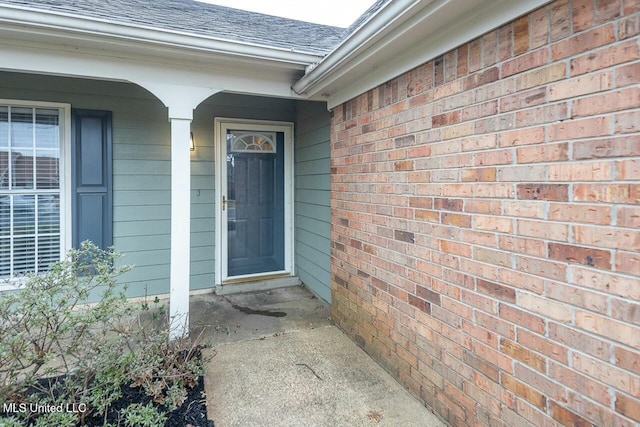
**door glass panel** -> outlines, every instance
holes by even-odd
[[[284,151],[284,132],[262,132],[238,130],[227,130],[226,140],[227,146],[227,190],[226,195],[228,253],[227,266],[228,277],[281,271],[285,269],[284,226]]]

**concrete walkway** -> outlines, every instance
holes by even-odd
[[[217,427],[238,426],[445,426],[442,422],[404,389],[363,351],[329,321],[329,308],[301,286],[257,293],[222,296],[209,295],[192,297],[192,334],[203,329],[215,355],[207,367],[205,382],[209,415]]]

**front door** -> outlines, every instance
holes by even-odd
[[[290,159],[292,126],[288,124],[230,120],[215,120],[219,155],[219,205],[218,212],[221,248],[218,252],[221,259],[221,283],[278,275],[291,275],[291,269],[291,174]]]

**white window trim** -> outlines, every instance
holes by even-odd
[[[60,127],[60,141],[61,145],[60,150],[60,234],[60,260],[64,259],[68,250],[72,247],[72,237],[71,176],[72,172],[71,157],[71,104],[41,101],[30,101],[10,99],[0,99],[0,105],[8,105],[21,107],[42,108],[50,108],[60,110],[62,123]],[[23,278],[12,278],[8,279],[0,279],[0,292],[21,289],[25,282]]]
[[[295,276],[294,247],[295,238],[294,231],[294,138],[294,124],[289,122],[216,117],[214,122],[215,172],[215,190],[216,198],[215,207],[216,241],[215,254],[216,258],[215,281],[216,286],[229,283],[229,281],[236,283],[281,275]],[[223,190],[226,186],[226,175],[222,173],[222,162],[226,162],[226,141],[221,139],[222,132],[229,127],[236,127],[241,126],[247,130],[252,130],[284,132],[285,144],[285,234],[284,238],[285,246],[285,269],[281,271],[227,277],[227,248],[224,238],[227,234],[221,232],[227,223],[227,211],[221,211],[220,204],[223,194]]]

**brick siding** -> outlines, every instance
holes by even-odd
[[[355,98],[332,111],[332,315],[338,325],[421,400],[452,425],[531,426],[574,425],[633,426],[640,421],[640,85],[640,0],[565,0],[552,3]]]

